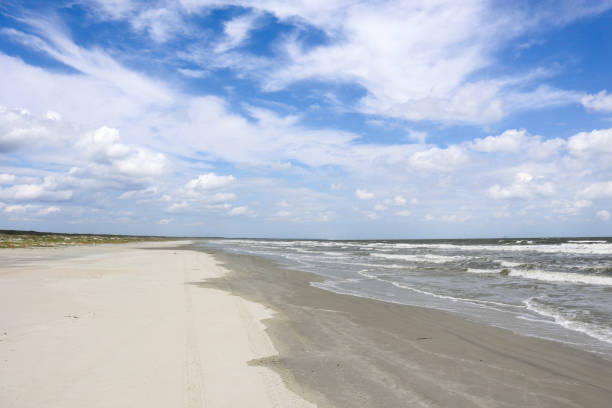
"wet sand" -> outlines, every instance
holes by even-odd
[[[321,277],[311,273],[289,270],[263,258],[205,250],[231,271],[221,277],[192,283],[202,288],[216,288],[266,306],[276,312],[273,317],[262,321],[279,355],[251,360],[250,365],[269,367],[280,374],[290,389],[322,407],[609,407],[612,400],[612,363],[593,354],[568,347],[560,343],[516,335],[509,331],[472,322],[458,316],[437,310],[394,304],[329,292],[310,286],[310,282],[322,281]]]

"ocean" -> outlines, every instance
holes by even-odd
[[[291,268],[315,273],[324,277],[326,281],[312,284],[325,290],[397,303],[439,309],[459,314],[469,319],[510,330],[519,334],[554,340],[612,359],[612,238],[540,238],[531,239],[394,240],[362,241],[235,239],[210,239],[199,241],[198,245],[220,249],[230,252],[270,258]]]

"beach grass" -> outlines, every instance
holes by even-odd
[[[29,231],[0,230],[0,248],[17,248],[40,247],[56,247],[65,246],[125,243],[143,241],[161,241],[168,240],[168,237],[152,236],[112,235],[103,234],[99,235],[93,234],[73,234],[53,233]]]

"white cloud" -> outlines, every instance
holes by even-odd
[[[288,217],[292,216],[292,213],[288,211],[284,210],[283,210],[276,212],[276,216],[281,217]]]
[[[576,208],[583,208],[590,207],[592,204],[592,202],[587,200],[578,200],[573,203],[573,206]]]
[[[136,30],[145,32],[156,42],[162,43],[167,41],[177,33],[186,30],[178,12],[172,8],[168,7],[161,7],[159,8],[148,8],[136,15],[131,21],[132,25]]]
[[[165,218],[157,221],[156,223],[160,225],[165,225],[170,223],[174,221],[174,219],[172,218]]]
[[[21,109],[9,109],[0,105],[0,153],[7,152],[12,152],[24,147],[30,147],[47,142],[51,139],[52,134],[43,121],[36,118],[29,111]]]
[[[231,201],[235,199],[236,199],[236,195],[233,193],[215,193],[210,199],[211,202],[222,202]]]
[[[521,147],[525,140],[526,136],[525,137],[526,131],[523,129],[519,130],[511,129],[512,130],[507,130],[498,136],[489,136],[483,139],[475,139],[472,145],[472,149],[483,152],[496,152],[517,153],[520,151]]]
[[[400,195],[398,195],[394,197],[393,202],[395,205],[402,206],[406,204],[407,203],[406,199],[402,196]]]
[[[356,197],[361,200],[369,200],[374,198],[374,194],[365,190],[361,189],[357,189],[355,192]]]
[[[416,141],[421,144],[425,144],[427,139],[428,133],[423,131],[418,131],[412,129],[408,131],[408,135],[407,136],[408,138]]]
[[[444,222],[464,222],[471,218],[470,216],[461,216],[454,214],[450,214],[452,215],[443,215],[438,219]]]
[[[46,119],[54,121],[59,121],[62,119],[62,115],[57,112],[50,110],[45,114]]]
[[[414,169],[426,171],[433,171],[446,172],[454,170],[467,162],[467,156],[462,148],[453,144],[447,148],[443,149],[437,147],[433,147],[427,150],[414,153],[409,157],[409,163]]]
[[[185,69],[178,69],[178,72],[187,77],[194,78],[202,78],[206,77],[209,73],[207,71],[199,69],[195,70],[193,69],[189,69],[183,68]]]
[[[375,220],[379,219],[379,214],[373,211],[362,211],[362,212],[367,218],[371,220]]]
[[[128,191],[123,193],[118,197],[120,200],[133,199],[137,199],[150,198],[158,194],[159,194],[159,188],[155,186],[151,186],[144,189],[134,190]]]
[[[429,214],[428,214],[424,216],[424,220],[427,221],[431,221],[435,220],[435,217]]]
[[[555,193],[555,189],[552,183],[541,180],[541,178],[534,178],[531,174],[522,172],[516,174],[514,182],[510,185],[506,187],[502,187],[497,184],[490,187],[487,191],[487,195],[492,198],[497,200],[512,199],[518,198],[523,199],[528,199],[537,196],[550,196]]]
[[[607,94],[607,90],[603,90],[595,94],[588,94],[582,97],[581,102],[584,107],[591,110],[601,112],[612,112],[612,95]]]
[[[70,200],[73,194],[71,190],[57,190],[49,181],[38,184],[18,184],[5,189],[0,189],[0,199],[5,199],[19,201],[43,200],[46,201],[63,201]]]
[[[401,210],[396,212],[395,211],[395,215],[402,216],[402,217],[406,217],[411,215],[411,211],[407,210]]]
[[[596,155],[604,153],[612,153],[612,127],[611,129],[595,130],[588,132],[582,132],[570,137],[567,144],[567,148],[570,153],[574,155],[584,155],[589,154]]]
[[[582,195],[588,198],[594,199],[595,198],[607,198],[612,197],[612,181],[604,181],[602,182],[597,182],[589,184],[582,192]]]
[[[246,39],[247,41],[250,32],[254,27],[257,19],[259,15],[255,13],[244,15],[235,18],[229,21],[224,24],[224,30],[225,38],[216,46],[215,51],[218,52],[224,52],[241,45]]]
[[[16,213],[25,212],[34,207],[32,206],[34,205],[9,205],[3,206],[3,211],[7,213]]]
[[[183,202],[174,203],[172,204],[168,207],[166,209],[167,212],[180,212],[185,210],[189,208],[189,204],[188,203],[183,201]]]
[[[606,221],[610,220],[611,216],[609,212],[606,210],[601,210],[596,213],[597,218]]]
[[[472,0],[457,2],[446,0],[423,2],[386,1],[382,2],[352,2],[344,0],[321,2],[292,2],[240,0],[218,1],[183,0],[182,5],[189,13],[217,7],[235,5],[272,14],[281,21],[299,26],[310,26],[326,34],[327,42],[313,47],[303,43],[299,36],[288,36],[277,46],[282,52],[273,59],[254,62],[255,58],[247,53],[225,56],[224,65],[262,80],[266,90],[275,90],[296,82],[311,79],[360,85],[367,93],[357,108],[366,112],[415,120],[457,121],[481,123],[497,120],[513,110],[551,106],[578,102],[582,95],[575,92],[559,90],[544,86],[528,89],[534,79],[546,74],[540,69],[515,77],[478,81],[471,80],[475,73],[496,64],[496,50],[529,31],[568,23],[583,17],[600,13],[608,7],[599,2],[592,7],[581,4],[577,7],[568,2],[557,2],[554,7],[540,7],[536,4],[520,7],[496,7],[488,1]],[[224,41],[232,46],[243,41],[251,29],[250,14],[228,22]],[[237,25],[232,31],[227,28],[232,23]]]
[[[62,210],[60,208],[55,206],[50,206],[52,207],[48,207],[40,209],[36,214],[42,216],[44,216],[55,213],[59,212]]]
[[[225,176],[218,176],[214,173],[210,173],[199,175],[196,179],[191,180],[185,185],[185,189],[190,190],[203,190],[214,189],[224,187],[229,185],[236,181],[235,177],[231,175]]]
[[[249,206],[238,206],[240,207],[235,207],[230,210],[227,214],[232,216],[243,215],[251,215],[252,211],[247,207]]]
[[[140,147],[121,143],[118,130],[104,126],[93,132],[89,132],[80,139],[76,146],[90,159],[90,164],[81,170],[88,173],[95,173],[95,177],[114,177],[145,178],[158,177],[169,171],[169,162],[164,154],[152,152]]]
[[[15,175],[12,174],[0,173],[0,185],[7,184],[13,184],[14,183],[16,178]]]
[[[98,47],[91,50],[80,47],[74,43],[64,28],[44,19],[30,18],[24,18],[23,22],[28,24],[38,35],[33,35],[10,29],[5,29],[4,34],[21,43],[47,55],[75,69],[88,76],[116,89],[129,98],[139,100],[148,104],[155,104],[166,105],[172,101],[172,91],[164,85],[126,68]]]
[[[379,212],[384,211],[385,211],[389,208],[385,205],[381,204],[377,204],[374,206],[374,210]]]

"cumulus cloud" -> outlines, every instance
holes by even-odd
[[[227,214],[232,216],[245,215],[251,215],[253,214],[252,210],[249,209],[248,206],[239,206],[231,209]]]
[[[36,215],[43,216],[44,216],[62,211],[61,210],[60,208],[55,206],[50,206],[52,207],[47,207],[43,208],[38,211],[37,211]]]
[[[589,154],[596,155],[604,153],[612,153],[612,129],[603,129],[601,130],[594,130],[590,132],[581,132],[569,138],[567,145],[567,148],[570,153],[574,155],[584,155]]]
[[[236,180],[232,175],[224,176],[219,176],[211,172],[212,173],[203,174],[199,176],[195,179],[191,180],[185,185],[185,189],[190,190],[205,190],[219,188],[227,186],[232,183]]]
[[[526,131],[523,129],[520,130],[510,129],[497,136],[491,136],[481,139],[476,139],[473,141],[472,148],[477,151],[486,152],[493,152],[516,153],[520,151],[521,147],[525,140]]]
[[[170,223],[174,221],[174,219],[172,218],[165,218],[157,221],[156,223],[160,225],[165,225]]]
[[[71,200],[73,193],[71,190],[58,190],[48,178],[45,182],[38,184],[18,184],[5,189],[0,189],[0,199],[4,199],[18,201],[30,201],[34,200],[51,201],[62,201]]]
[[[174,203],[167,207],[166,210],[168,212],[180,212],[185,210],[189,208],[189,204],[188,203],[183,201],[183,202]]]
[[[288,211],[284,210],[283,210],[276,212],[276,216],[281,217],[288,217],[292,216],[292,213]]]
[[[612,197],[612,181],[604,181],[602,182],[597,182],[589,184],[582,192],[582,195],[588,198],[594,199],[597,198],[605,198]]]
[[[210,202],[215,202],[213,203],[220,202],[224,202],[231,201],[235,199],[236,199],[236,195],[233,193],[216,193],[210,198]]]
[[[534,178],[530,173],[516,173],[514,182],[510,186],[502,187],[496,183],[487,190],[487,195],[492,198],[497,200],[512,199],[518,198],[523,199],[528,199],[537,196],[550,196],[555,193],[555,189],[552,183],[541,180],[541,178]]]
[[[590,207],[592,204],[592,202],[587,200],[578,200],[573,203],[574,207],[579,208],[583,208]]]
[[[468,159],[466,154],[460,146],[453,145],[443,149],[437,147],[433,147],[427,150],[414,153],[409,157],[409,164],[415,169],[425,171],[449,172],[466,163]]]
[[[2,173],[0,173],[0,185],[12,184],[15,182],[16,178],[16,176],[12,174]]]
[[[399,205],[400,206],[405,205],[407,201],[406,200],[403,196],[399,195],[398,195],[394,197],[393,202],[395,205]]]
[[[609,212],[606,210],[601,210],[596,213],[597,218],[606,221],[610,220],[611,216]]]
[[[385,205],[381,204],[377,204],[374,206],[374,210],[377,211],[385,211],[389,208]]]
[[[609,95],[605,89],[595,94],[588,94],[582,97],[581,102],[584,107],[590,110],[601,112],[612,112],[612,95]]]
[[[0,105],[0,153],[7,152],[12,152],[24,147],[31,147],[48,141],[52,138],[52,133],[46,125],[44,120],[40,120],[24,109],[10,109]]]
[[[155,177],[163,174],[169,169],[169,163],[164,154],[152,152],[143,148],[127,145],[120,142],[119,131],[116,129],[103,126],[93,132],[89,132],[78,142],[78,146],[89,156],[96,170],[103,170],[108,173],[135,177]]]
[[[361,189],[357,189],[355,192],[356,197],[361,200],[369,200],[374,198],[374,194],[365,190]]]

